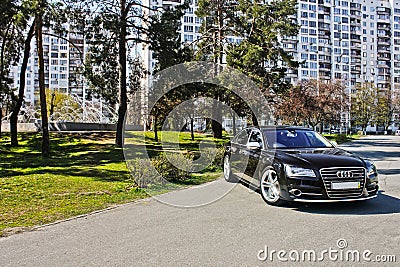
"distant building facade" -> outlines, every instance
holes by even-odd
[[[47,34],[49,30],[44,30],[43,39],[44,62],[45,76],[45,88],[62,92],[68,94],[74,94],[82,98],[85,96],[85,85],[83,79],[77,74],[79,69],[82,65],[85,53],[85,46],[84,35],[71,32],[62,38],[58,38]],[[31,43],[31,50],[26,74],[25,89],[25,104],[30,105],[36,105],[39,101],[39,84],[38,61],[38,56],[35,37]],[[18,65],[13,67],[11,71],[11,75],[14,80],[14,87],[18,89],[20,82],[19,78],[22,62],[22,56]]]

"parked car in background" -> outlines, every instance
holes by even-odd
[[[328,202],[366,200],[376,197],[379,191],[377,170],[373,162],[337,147],[315,131],[305,128],[284,126],[269,128],[250,127],[241,131],[229,142],[225,146],[225,153],[223,163],[225,181],[236,182],[240,180],[259,189],[262,198],[269,204],[279,204],[286,201],[317,202]]]

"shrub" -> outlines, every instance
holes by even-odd
[[[163,183],[162,179],[155,169],[154,169],[152,161],[149,159],[136,158],[132,160],[127,162],[127,165],[131,173],[133,179],[136,184],[140,187],[145,188],[152,184],[156,184]]]
[[[186,156],[179,152],[166,152],[169,154],[163,154],[153,159],[153,163],[155,168],[163,177],[169,181],[182,181],[187,180],[190,176],[194,169],[194,164],[193,160],[194,156],[190,154]]]

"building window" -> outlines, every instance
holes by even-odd
[[[193,17],[189,16],[191,17],[187,16],[184,16],[184,22],[187,23],[193,23]]]
[[[193,26],[189,26],[185,25],[184,28],[184,32],[193,32]]]
[[[184,37],[184,41],[187,42],[192,42],[193,40],[193,35],[189,35],[185,34]]]

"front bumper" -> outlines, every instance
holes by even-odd
[[[377,194],[369,196],[365,197],[351,198],[347,198],[329,199],[309,199],[297,198],[291,200],[297,202],[318,203],[322,203],[341,202],[347,202],[360,201],[372,199],[377,197],[379,195]]]
[[[353,194],[353,192],[349,192],[349,194],[341,194],[329,195],[321,179],[311,179],[307,178],[299,179],[289,179],[285,180],[289,183],[282,188],[284,192],[282,195],[284,199],[288,201],[303,202],[342,202],[359,201],[371,199],[377,197],[379,189],[377,179],[372,181],[371,179],[367,179],[361,190],[357,194]],[[348,192],[346,191],[337,190],[339,191],[330,191],[335,193],[339,192]]]

